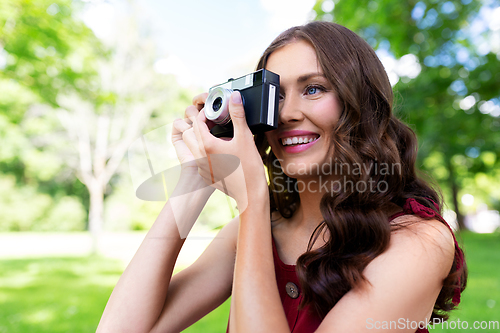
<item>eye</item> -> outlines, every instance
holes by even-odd
[[[285,97],[283,93],[280,93],[279,96],[279,102],[282,103],[280,102],[284,101]]]
[[[306,88],[306,95],[314,95],[319,93],[320,92],[324,92],[325,90],[325,88],[321,86],[316,85],[312,85],[307,87]]]

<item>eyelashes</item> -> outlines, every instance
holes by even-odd
[[[308,95],[314,95],[320,92],[325,92],[326,90],[326,88],[320,85],[308,85],[305,89],[305,94]]]
[[[327,92],[328,90],[327,88],[321,85],[317,84],[310,84],[305,87],[302,94],[305,96],[314,96],[319,94],[320,93]],[[285,98],[285,94],[281,91],[279,97],[281,103]]]

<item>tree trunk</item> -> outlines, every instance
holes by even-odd
[[[103,216],[103,211],[104,187],[97,180],[93,179],[92,183],[88,187],[90,198],[89,221],[89,229],[92,239],[92,254],[97,254],[98,250],[98,246],[99,238],[102,228]]]
[[[456,215],[459,231],[466,229],[464,222],[464,216],[461,214],[458,201],[458,194],[459,188],[457,184],[454,168],[452,164],[450,159],[446,159],[448,160],[447,165],[449,173],[449,181],[451,189],[452,195],[452,200],[454,208]]]

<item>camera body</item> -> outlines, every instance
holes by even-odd
[[[206,100],[204,110],[206,118],[217,124],[211,130],[212,134],[217,137],[233,137],[233,126],[229,114],[229,102],[230,96],[233,91],[239,91],[242,97],[246,120],[249,127],[253,134],[261,133],[271,130],[276,129],[278,125],[279,101],[279,75],[264,69],[257,71],[236,79],[231,79],[224,83],[213,87],[209,89],[209,94]]]

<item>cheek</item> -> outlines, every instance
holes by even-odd
[[[265,132],[265,136],[267,141],[271,147],[273,146],[274,142],[276,136],[275,135],[276,130],[272,130],[272,131]]]
[[[275,130],[271,130],[273,131],[268,131],[264,133],[266,138],[268,142],[271,142],[273,135],[275,132]]]
[[[324,126],[333,127],[337,122],[340,116],[340,109],[339,105],[335,96],[328,96],[328,98],[322,99],[315,104],[311,111],[312,111],[311,116],[317,121]]]

